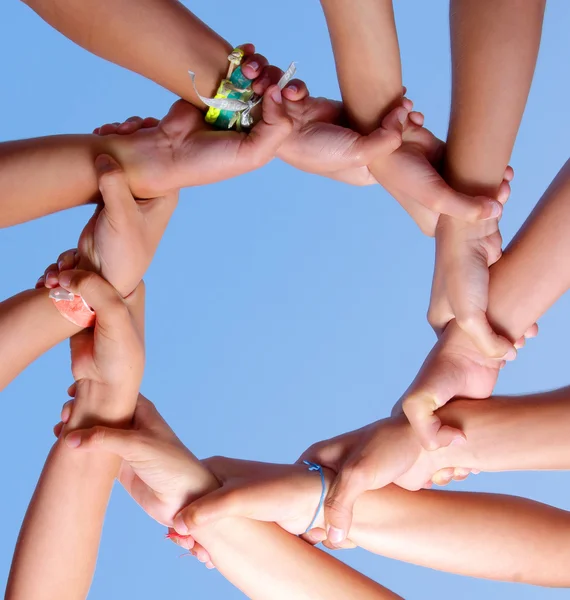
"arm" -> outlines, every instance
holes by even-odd
[[[383,489],[365,493],[356,501],[353,525],[350,531],[350,539],[359,546],[378,554],[431,568],[468,576],[547,586],[570,587],[570,577],[563,567],[570,558],[570,515],[565,511],[523,498],[491,494],[446,492],[425,490],[411,493],[394,485]]]
[[[439,411],[443,422],[456,427],[465,433],[466,443],[439,450],[438,465],[443,468],[451,466],[463,466],[482,471],[547,470],[570,470],[570,439],[568,435],[570,408],[570,387],[549,392],[518,397],[495,397],[475,402],[460,399],[449,403]]]
[[[364,576],[271,523],[256,522],[245,518],[230,518],[201,527],[194,536],[210,553],[222,574],[250,598],[262,600],[287,600],[294,598],[311,600],[356,598],[396,600],[397,596]],[[119,481],[151,517],[167,526],[175,526],[183,534],[184,521],[175,518],[178,512],[195,498],[219,488],[218,477],[200,463],[180,441],[152,404],[140,396],[131,429],[124,430],[99,427],[67,434],[66,442],[79,454],[105,455],[113,453],[124,458]],[[299,488],[307,489],[309,493],[301,498],[302,505],[307,507],[310,517],[301,514],[301,531],[306,528],[316,508],[321,491],[320,477],[303,467],[293,467],[298,484],[290,488],[294,498],[299,499]],[[171,530],[170,537],[186,548],[194,549],[187,538],[180,538]],[[61,413],[65,422],[76,413],[73,401]]]
[[[0,303],[0,363],[2,367],[0,371],[0,390],[4,389],[15,377],[37,358],[57,344],[80,331],[80,327],[66,320],[56,308],[48,295],[48,290],[44,289],[25,291]]]
[[[227,69],[227,57],[232,49],[230,45],[176,0],[88,0],[78,3],[73,0],[25,0],[28,5],[46,21],[61,33],[92,53],[145,76],[195,105],[202,106],[193,89],[188,73],[189,68],[196,73],[196,82],[201,94],[212,98]]]
[[[392,0],[365,0],[355,3],[348,3],[341,0],[321,0],[329,31],[334,53],[338,78],[346,111],[350,120],[361,133],[368,133],[377,128],[383,118],[390,110],[401,102],[402,92],[402,82],[400,54],[392,4]]]
[[[540,43],[545,0],[532,0],[523,4],[518,0],[453,0],[450,9],[452,64],[452,104],[445,160],[445,177],[450,186],[460,192],[471,195],[481,194],[496,197],[515,142],[532,81]],[[501,257],[501,240],[496,219],[470,225],[444,215],[438,221],[436,237],[436,262],[429,316],[432,325],[438,334],[453,317],[486,356],[501,358],[512,348],[508,340],[495,334],[487,318],[489,274],[487,269]]]
[[[113,454],[87,455],[75,453],[62,441],[57,441],[48,457],[23,523],[14,556],[6,593],[7,600],[35,598],[73,600],[86,597],[93,575],[104,516],[111,490],[121,462]],[[82,295],[98,315],[94,333],[86,329],[72,340],[72,365],[77,386],[76,396],[77,408],[70,422],[69,427],[88,426],[101,422],[113,426],[125,426],[130,420],[134,410],[144,363],[141,325],[144,312],[144,292],[141,286],[124,302],[111,286],[95,275],[80,271],[59,277],[66,289]]]

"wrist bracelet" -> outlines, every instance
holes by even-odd
[[[238,131],[253,126],[253,118],[250,112],[261,102],[262,98],[253,93],[252,86],[252,80],[246,78],[241,69],[241,64],[245,54],[241,48],[235,48],[227,58],[230,63],[226,77],[221,82],[214,98],[208,98],[200,95],[196,88],[194,71],[188,71],[195,91],[200,100],[209,107],[204,120],[218,129],[230,129],[235,126]],[[281,90],[292,78],[296,71],[295,62],[291,64],[278,83]]]
[[[61,288],[61,287],[50,289],[49,296],[53,302],[56,308],[64,318],[82,328],[86,328],[94,326],[96,318],[95,313],[86,303],[80,295],[76,295]]]
[[[322,466],[304,459],[303,463],[308,466],[308,471],[318,471],[320,475],[321,480],[322,488],[321,494],[318,506],[315,514],[311,522],[304,533],[307,533],[313,528],[323,506],[326,495],[326,483],[323,471]]]

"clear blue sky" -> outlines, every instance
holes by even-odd
[[[243,180],[251,192],[238,203],[229,193],[232,182],[182,192],[180,205],[148,275],[148,361],[143,388],[189,447],[200,457],[216,454],[271,461],[292,462],[308,444],[383,417],[410,382],[435,339],[425,320],[433,262],[433,241],[422,236],[399,206],[381,188],[358,189],[298,172],[277,161]],[[5,2],[0,27],[0,54],[3,58],[0,139],[5,140],[61,133],[90,131],[97,125],[136,114],[162,116],[175,98],[156,85],[88,54],[58,34],[17,1]],[[117,487],[110,503],[91,599],[112,600],[122,598],[242,598],[218,573],[208,571],[191,558],[178,559],[179,549],[163,540],[163,532]],[[70,378],[67,344],[62,344],[37,361],[2,393],[3,433],[0,448],[3,456],[2,535],[0,539],[0,582],[4,585],[19,527],[45,458]],[[510,239],[567,156],[569,127],[565,100],[570,96],[568,28],[570,5],[566,0],[549,0],[538,69],[512,162],[516,172],[513,193],[502,222],[503,238]],[[252,41],[274,62],[284,67],[293,59],[315,95],[339,97],[330,44],[318,2],[249,0],[245,23],[229,2],[194,0],[194,12],[233,43]],[[449,107],[450,79],[447,2],[396,2],[406,86],[418,109],[426,112],[426,125],[444,137]],[[434,598],[543,600],[568,598],[568,592],[474,580],[426,570],[355,550],[342,555],[350,564],[407,598]],[[0,249],[4,258],[0,297],[8,297],[30,286],[60,251],[73,246],[92,209],[87,206],[0,232]],[[541,322],[541,333],[501,375],[500,392],[521,393],[568,385],[566,342],[570,336],[570,300],[564,297]],[[474,476],[457,488],[523,495],[570,509],[568,474],[522,473]],[[173,320],[165,289],[186,299],[186,322]]]

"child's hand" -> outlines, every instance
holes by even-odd
[[[315,444],[305,451],[298,461],[308,460],[323,465],[338,473],[328,493],[325,505],[325,517],[328,533],[328,542],[335,547],[341,546],[346,539],[351,525],[354,505],[358,497],[366,491],[380,489],[391,483],[409,490],[416,490],[426,487],[431,487],[432,479],[439,470],[450,465],[441,462],[442,459],[448,460],[450,456],[440,456],[444,453],[428,452],[423,449],[408,422],[402,417],[381,420],[364,427]],[[434,482],[439,483],[436,477]]]
[[[242,517],[259,521],[274,522],[293,535],[304,534],[316,514],[322,492],[322,485],[319,473],[308,470],[307,464],[289,465],[264,463],[221,457],[213,457],[202,462],[216,477],[221,484],[220,488],[196,500],[183,510],[175,519],[174,530],[170,536],[176,543],[183,541],[197,529],[226,517]],[[195,545],[192,552],[200,561],[212,567],[211,558],[203,547]],[[325,526],[322,509],[317,516],[314,527],[321,529]],[[334,476],[330,470],[324,468],[323,472],[328,487]]]
[[[510,341],[494,332],[486,317],[488,302],[489,267],[500,259],[502,252],[502,240],[496,219],[471,224],[442,215],[438,222],[436,233],[436,258],[428,320],[438,336],[442,333],[449,321],[455,319],[457,323],[471,338],[480,351],[488,357],[512,361],[516,356],[516,349],[524,344],[524,337],[513,345]],[[509,166],[498,195],[498,200],[503,204],[508,200],[513,173]],[[537,327],[535,324],[524,336],[528,338],[536,335]]]
[[[99,206],[81,234],[78,242],[79,266],[99,273],[116,288],[123,297],[127,296],[136,288],[150,264],[163,234],[177,204],[179,192],[174,192],[148,200],[136,200],[130,191],[126,177],[120,166],[109,156],[102,155],[95,160],[99,179],[99,186],[104,204]]]
[[[144,345],[141,328],[141,315],[144,304],[144,284],[140,284],[130,297],[124,300],[110,284],[94,273],[76,270],[59,273],[58,283],[61,287],[80,296],[96,312],[96,321],[94,329],[86,329],[70,338],[72,373],[78,387],[86,387],[89,391],[88,395],[93,397],[95,391],[100,391],[96,395],[98,399],[108,397],[114,399],[129,396],[138,392],[144,368]]]
[[[67,445],[80,451],[111,452],[121,457],[123,461],[119,475],[119,481],[136,502],[155,520],[165,526],[172,527],[174,516],[196,496],[191,491],[200,486],[202,468],[195,468],[199,463],[178,438],[151,402],[139,394],[132,427],[128,430],[97,426],[90,429],[73,431],[66,436],[65,441]],[[54,428],[55,435],[59,437],[64,424],[68,422],[73,412],[73,400],[63,406],[61,417],[63,421]],[[74,394],[74,389],[70,389],[70,394]],[[209,489],[215,489],[216,484]]]
[[[391,153],[401,145],[402,137],[402,125],[406,122],[408,111],[407,105],[403,105],[390,112],[377,130],[367,136],[362,136],[346,126],[342,103],[324,98],[311,97],[305,83],[298,78],[289,82],[283,90],[283,96],[288,114],[293,122],[293,131],[280,147],[277,156],[289,164],[301,170],[338,180],[354,185],[369,185],[377,183],[367,168],[374,159]],[[283,73],[279,68],[270,65],[253,84],[254,91],[261,96],[269,86],[278,82]]]
[[[419,113],[411,113],[403,133],[403,142],[400,148],[375,165],[375,175],[378,181],[402,206],[414,219],[422,231],[427,235],[433,236],[440,214],[450,215],[468,222],[497,218],[501,215],[502,207],[496,200],[480,196],[471,197],[453,190],[444,180],[439,173],[445,145],[428,130],[423,127],[423,115]]]
[[[262,106],[262,118],[248,133],[242,132],[215,130],[206,123],[202,112],[182,99],[176,102],[165,117],[155,127],[142,127],[130,135],[121,136],[119,157],[126,172],[131,190],[138,198],[152,198],[183,187],[204,185],[235,177],[261,167],[274,158],[279,148],[292,131],[293,125],[288,115],[278,86],[274,85],[269,87],[263,97]],[[115,126],[111,125],[101,131],[108,132]],[[117,127],[116,134],[128,133]]]

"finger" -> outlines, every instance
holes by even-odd
[[[67,390],[67,395],[73,398],[74,398],[76,394],[76,384],[75,382],[69,386]]]
[[[244,52],[244,58],[255,53],[255,45],[251,43],[245,43],[240,45],[236,47]]]
[[[146,443],[142,440],[140,433],[136,431],[116,429],[103,426],[95,426],[89,429],[78,430],[71,432],[65,437],[65,442],[68,447],[85,451],[102,451],[112,453],[128,461],[134,457],[137,451]]]
[[[130,134],[136,131],[142,127],[143,119],[138,116],[132,116],[122,123],[121,123],[117,129],[117,134]]]
[[[387,156],[399,148],[402,142],[402,131],[408,116],[408,110],[401,106],[391,111],[384,119],[380,127],[368,135],[359,137],[353,145],[350,166],[357,166],[370,165],[378,156]]]
[[[451,467],[452,468],[447,468],[441,469],[434,474],[432,478],[433,485],[441,486],[445,486],[449,484],[453,479],[455,469]]]
[[[45,279],[44,275],[43,275],[39,277],[35,285],[35,289],[39,289],[45,287]]]
[[[408,116],[409,120],[414,124],[420,127],[424,125],[425,119],[423,113],[416,111],[411,111]]]
[[[75,267],[79,261],[77,250],[75,247],[74,249],[70,249],[60,254],[58,258],[57,265],[59,272],[66,270],[75,268]]]
[[[99,129],[98,135],[103,136],[104,136],[117,133],[117,129],[119,124],[117,123],[109,123],[101,126]]]
[[[292,123],[287,114],[282,98],[280,89],[276,85],[270,87],[263,97],[262,108],[262,120],[252,130],[250,134],[246,139],[248,146],[243,156],[244,166],[248,171],[252,168],[261,167],[274,157],[278,149],[292,131]]]
[[[55,437],[59,439],[60,436],[64,426],[64,423],[61,422],[54,426],[53,431]]]
[[[143,120],[142,127],[145,128],[152,128],[158,126],[158,125],[160,121],[157,119],[153,117],[148,117]]]
[[[425,206],[436,213],[448,215],[469,222],[475,222],[481,220],[486,220],[500,217],[502,213],[502,204],[495,199],[481,196],[472,197],[453,190],[441,177],[433,181],[431,185],[423,185],[418,190],[418,200]]]
[[[60,416],[61,421],[65,424],[69,421],[72,412],[74,400],[70,400],[63,404]]]
[[[503,179],[509,182],[511,182],[514,178],[514,170],[510,165],[506,168]]]
[[[98,127],[94,129],[92,133],[95,135],[99,135],[100,133],[100,127]]]
[[[254,81],[252,85],[252,88],[255,93],[260,96],[264,95],[269,87],[278,83],[283,74],[282,70],[274,65],[267,65],[263,70],[259,78]]]
[[[524,336],[515,341],[514,346],[514,347],[517,351],[525,346],[526,340]]]
[[[511,188],[510,184],[507,180],[503,180],[499,188],[497,196],[497,200],[503,205],[508,201],[511,192]]]
[[[462,481],[466,479],[467,479],[471,472],[471,470],[467,468],[457,467],[454,469],[453,480],[456,481]]]
[[[412,111],[413,107],[413,101],[406,97],[405,96],[402,100],[402,106],[408,110],[408,112]]]
[[[164,538],[169,540],[183,548],[190,551],[196,544],[194,538],[191,536],[181,536],[176,533],[173,528],[169,528],[168,532]]]
[[[495,333],[488,321],[485,312],[481,310],[470,311],[468,314],[458,310],[456,317],[457,323],[462,330],[466,332],[482,353],[488,357],[502,360],[511,361],[516,358],[516,351],[510,341],[503,337]]]
[[[58,269],[57,264],[53,263],[45,269],[44,276],[44,282],[45,287],[49,288],[58,287]]]
[[[300,536],[303,540],[313,546],[323,542],[323,541],[327,539],[327,535],[325,530],[321,528],[314,528]]]
[[[307,86],[303,80],[297,79],[292,79],[286,86],[282,91],[283,97],[290,101],[297,102],[305,99],[309,95],[309,91]]]
[[[173,526],[177,533],[181,535],[186,535],[197,528],[217,521],[223,518],[233,516],[248,516],[244,514],[244,506],[248,506],[248,512],[253,508],[247,504],[248,488],[238,490],[224,487],[221,487],[206,495],[196,500],[180,512],[173,520]]]
[[[253,80],[259,77],[263,70],[268,64],[268,61],[265,56],[257,53],[253,53],[245,58],[242,63],[242,72],[247,79]]]
[[[333,546],[338,547],[345,541],[350,530],[354,505],[358,497],[368,489],[367,480],[358,464],[343,467],[333,482],[325,500],[324,513],[326,525],[327,539]]]
[[[115,330],[119,331],[132,324],[131,317],[127,306],[116,290],[104,279],[92,272],[75,270],[62,272],[59,276],[59,285],[65,289],[81,297],[96,313],[97,325],[109,331]]]
[[[539,328],[537,323],[535,323],[525,332],[524,337],[527,339],[531,339],[537,336],[539,332]]]
[[[103,154],[98,156],[95,161],[95,165],[97,170],[99,188],[110,220],[117,221],[125,220],[129,221],[137,211],[136,202],[130,190],[125,174],[118,163],[112,157]]]

